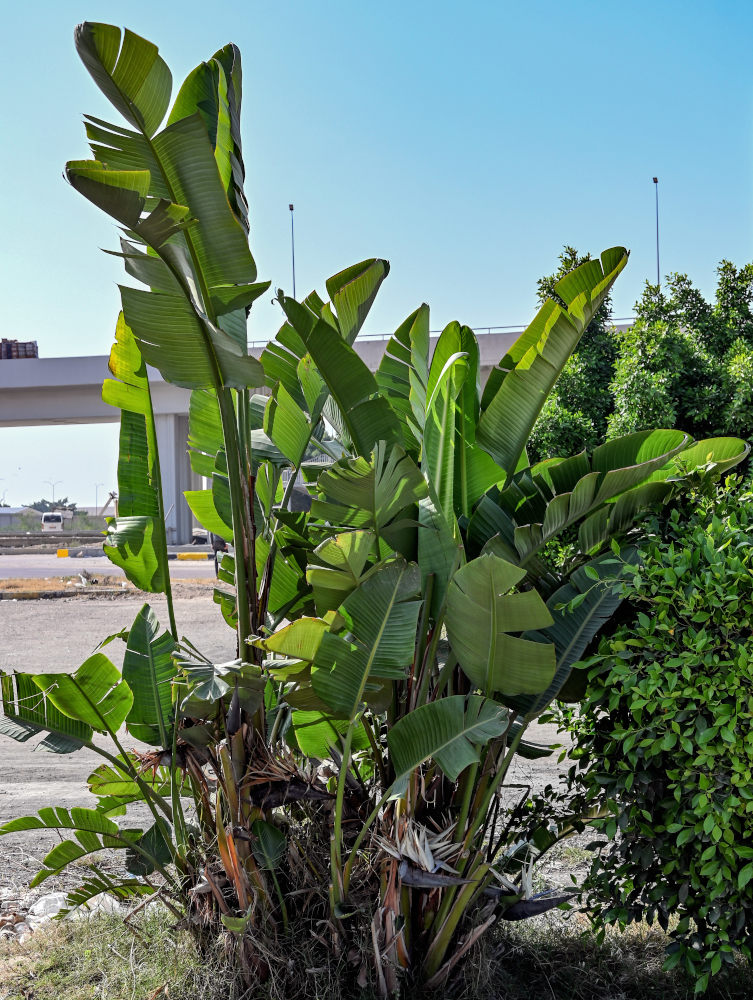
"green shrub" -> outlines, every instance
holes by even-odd
[[[527,452],[532,461],[593,449],[607,439],[658,426],[682,427],[697,438],[726,433],[749,437],[753,434],[753,263],[738,267],[726,260],[717,267],[718,282],[714,299],[708,302],[685,274],[670,274],[661,287],[647,282],[642,295],[635,305],[636,323],[624,333],[610,326],[611,304],[607,296],[566,365],[532,432]],[[552,295],[555,281],[588,259],[571,247],[564,247],[556,273],[539,280],[539,297]]]
[[[606,815],[596,824],[610,840],[594,863],[587,885],[597,927],[655,919],[672,937],[665,968],[681,965],[697,978],[697,993],[705,990],[709,979],[739,951],[750,961],[753,942],[753,659],[750,634],[753,611],[753,497],[729,481],[716,497],[700,499],[694,510],[674,509],[663,530],[646,544],[642,566],[632,574],[625,593],[637,610],[636,620],[602,641],[591,669],[587,699],[571,724],[579,760],[570,773],[570,783],[583,792],[587,806],[604,806]]]

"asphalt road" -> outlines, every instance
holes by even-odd
[[[149,601],[163,628],[168,620],[164,596],[133,593],[92,599],[74,598],[39,601],[0,601],[0,672],[74,672],[104,638],[130,626],[144,601]],[[44,806],[93,806],[85,779],[103,760],[90,749],[63,755],[33,750],[38,738],[22,744],[0,734],[2,769],[0,780],[0,825],[13,818],[35,814]],[[175,615],[180,635],[187,635],[208,658],[219,663],[236,657],[235,637],[209,594],[175,599]],[[0,836],[0,900],[9,887],[17,886],[21,892],[40,866],[40,859],[59,839],[56,833],[44,829]],[[122,663],[125,645],[116,639],[101,651],[119,667]],[[151,822],[143,808],[135,807],[132,818],[135,824]],[[147,749],[122,732],[126,748]],[[62,887],[54,879],[44,883],[39,894]],[[97,736],[95,741],[112,751],[105,738]],[[39,557],[13,557],[16,563],[29,558],[53,558]],[[195,570],[203,563],[184,563]],[[79,559],[89,567],[95,559]],[[60,558],[57,563],[73,562]]]
[[[51,554],[45,555],[32,554],[10,555],[0,554],[0,584],[3,579],[20,578],[40,578],[70,576],[85,570],[94,575],[124,577],[122,570],[110,562],[105,556],[80,558],[60,557]],[[214,575],[214,564],[212,559],[206,560],[171,560],[169,564],[171,579],[212,579]]]

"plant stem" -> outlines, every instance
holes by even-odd
[[[389,784],[388,776],[381,751],[377,743],[375,734],[372,727],[371,721],[364,716],[362,720],[364,724],[364,728],[372,750],[383,788],[386,788]]]
[[[342,813],[347,774],[350,760],[353,733],[358,720],[358,714],[349,724],[343,745],[343,752],[337,788],[331,845],[331,867],[332,891],[336,902],[342,902],[340,895],[340,888],[342,884],[344,892],[344,879],[342,875]]]
[[[247,520],[245,515],[243,499],[244,494],[241,471],[241,459],[238,446],[236,419],[229,390],[221,389],[217,395],[221,418],[227,459],[229,487],[232,511],[235,546],[235,569],[238,623],[238,632],[239,656],[242,660],[246,651],[246,640],[253,634],[251,620],[251,611],[248,586],[249,578],[247,564],[250,555]]]
[[[454,842],[459,842],[463,839],[471,800],[475,786],[476,778],[479,768],[479,763],[477,762],[465,769],[462,778],[462,796],[460,808],[453,837]]]

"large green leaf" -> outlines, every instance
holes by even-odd
[[[282,383],[278,383],[273,391],[265,412],[264,431],[294,467],[299,466],[307,449],[312,433],[311,423],[305,412],[285,388]]]
[[[477,442],[509,476],[513,474],[544,403],[583,332],[627,262],[628,253],[623,248],[617,247],[604,251],[600,262],[588,261],[560,280],[555,287],[555,292],[566,304],[565,310],[552,299],[548,299],[525,332],[518,339],[490,378],[490,390],[485,392],[482,401],[483,412],[478,423]]]
[[[430,488],[429,495],[421,500],[418,507],[419,530],[418,535],[418,558],[422,579],[422,585],[425,591],[432,578],[430,612],[435,621],[440,617],[450,582],[454,574],[464,560],[464,549],[454,514],[447,518]]]
[[[0,674],[0,689],[2,712],[0,719],[0,733],[21,742],[25,742],[32,737],[43,733],[48,734],[37,748],[56,753],[70,753],[91,742],[93,732],[92,727],[61,713],[54,704],[41,693],[30,674],[16,673],[12,674]]]
[[[33,682],[58,711],[72,719],[103,733],[116,733],[125,720],[133,703],[132,692],[113,663],[103,653],[95,653],[84,662],[74,674],[59,673],[30,675]]]
[[[323,615],[328,611],[337,609],[358,584],[374,548],[375,536],[372,530],[344,532],[333,537],[325,539],[314,551],[310,558],[307,574],[307,580],[313,591],[314,600],[319,614]]]
[[[115,564],[121,566],[129,580],[141,589],[150,592],[164,592],[168,581],[167,545],[161,506],[161,486],[156,431],[147,371],[132,332],[121,313],[118,319],[115,342],[111,350],[109,368],[115,378],[104,380],[102,394],[104,402],[122,409],[118,463],[118,518],[108,520],[108,536],[103,551]]]
[[[469,373],[468,356],[469,341],[475,342],[473,331],[453,321],[443,331],[434,350],[428,381],[426,422],[424,430],[424,443],[423,466],[441,507],[447,517],[452,517],[454,509],[454,488],[457,398]]]
[[[375,570],[346,599],[339,611],[347,626],[347,632],[341,636],[325,631],[315,657],[312,681],[314,692],[336,713],[354,719],[363,701],[368,700],[374,680],[402,679],[413,658],[418,617],[422,602],[416,598],[421,587],[418,567],[397,559]]]
[[[157,619],[149,604],[144,604],[130,628],[123,664],[122,677],[133,693],[133,704],[126,718],[126,726],[133,737],[152,745],[169,748],[172,738],[173,718],[172,681],[177,672],[172,657],[177,644],[167,631],[160,633]]]
[[[613,440],[596,449],[590,459],[585,452],[567,459],[551,459],[516,474],[509,486],[501,491],[493,490],[482,499],[470,520],[468,534],[474,546],[482,546],[495,534],[499,534],[509,553],[528,569],[532,568],[544,546],[573,525],[580,524],[580,543],[584,552],[592,551],[605,541],[631,527],[640,512],[664,498],[670,492],[663,483],[650,481],[688,444],[688,435],[676,430],[643,431]]]
[[[423,304],[402,323],[388,343],[376,374],[376,380],[380,390],[385,395],[400,421],[406,450],[415,457],[419,454],[422,447],[426,417],[429,347],[429,305]]]
[[[312,501],[311,516],[339,527],[370,529],[379,533],[405,510],[426,496],[427,488],[423,477],[412,459],[400,447],[390,447],[380,440],[370,458],[341,459],[318,477],[317,489],[321,498]]]
[[[198,112],[201,116],[233,211],[247,234],[249,229],[247,204],[243,190],[244,171],[241,147],[240,124],[240,112],[242,85],[241,54],[236,45],[229,44],[215,54],[211,60],[200,64],[188,76],[180,88],[169,117],[168,124]]]
[[[32,880],[31,887],[37,886],[51,876],[58,874],[70,864],[90,854],[113,848],[127,848],[141,836],[142,830],[121,830],[116,823],[98,811],[78,807],[68,810],[61,807],[45,807],[35,816],[22,817],[8,822],[0,827],[0,836],[9,833],[36,830],[72,831],[77,840],[64,840],[53,848],[43,860],[44,866]]]
[[[139,101],[156,87],[152,77],[145,78],[142,89],[136,89],[129,73],[137,63],[161,65],[153,45],[126,32],[119,59],[120,30],[106,25],[82,25],[76,34],[79,52],[100,87],[138,131],[134,133],[98,120],[89,122],[88,130],[95,150],[105,161],[71,163],[68,178],[80,191],[116,217],[161,256],[177,280],[182,296],[161,282],[159,301],[146,303],[135,290],[124,295],[124,308],[148,362],[159,368],[165,378],[190,387],[229,386],[241,388],[262,383],[262,367],[247,355],[244,311],[268,285],[255,283],[256,268],[247,244],[247,223],[242,192],[243,169],[240,154],[239,116],[241,83],[239,53],[229,46],[192,74],[182,89],[166,129],[154,135],[166,109],[169,88],[152,123]],[[162,199],[148,218],[141,218],[146,196]],[[183,359],[181,347],[188,348],[189,360]]]
[[[153,539],[155,531],[159,532],[158,519],[153,516],[120,516],[106,518],[107,532],[104,548],[105,553],[113,564],[121,567],[129,579],[141,590],[148,592],[164,592],[166,576],[157,554],[157,545]]]
[[[226,540],[232,539],[232,529],[225,518],[218,512],[212,490],[183,491],[185,498],[191,511],[201,525],[208,531]]]
[[[310,353],[328,389],[339,408],[358,454],[368,457],[379,440],[393,444],[402,444],[402,436],[399,419],[385,397],[380,394],[376,378],[356,352],[332,325],[324,319],[317,319],[310,311],[278,291],[278,295],[289,322]]]
[[[86,780],[91,793],[100,799],[117,799],[126,804],[135,801],[141,801],[144,797],[144,792],[139,783],[119,768],[105,762],[92,772]],[[158,795],[169,798],[171,792],[170,775],[168,767],[160,766],[153,771],[149,770],[142,775],[142,781]],[[131,752],[124,758],[118,758],[126,768],[139,770],[140,766],[138,757]]]
[[[301,617],[274,632],[268,637],[254,639],[252,645],[267,652],[298,661],[313,663],[324,635],[330,628],[328,622],[318,618]]]
[[[477,338],[469,328],[463,327],[461,331],[461,341],[465,357],[466,374],[455,400],[455,433],[453,487],[455,516],[469,516],[479,498],[494,484],[504,479],[505,475],[493,459],[475,443],[480,410],[478,383],[480,371],[480,352]]]
[[[546,601],[553,620],[551,625],[537,632],[527,633],[527,638],[553,644],[556,652],[556,670],[547,688],[537,693],[503,697],[504,702],[518,714],[529,720],[535,719],[558,694],[570,676],[574,664],[581,659],[589,644],[613,615],[621,603],[621,578],[638,560],[637,552],[632,546],[622,550],[618,559],[610,552],[577,569],[566,583]]]
[[[211,478],[214,472],[216,455],[224,446],[221,417],[216,392],[211,389],[196,389],[191,394],[189,404],[189,432],[188,436],[189,456],[192,470],[198,475]]]
[[[492,739],[503,734],[508,727],[508,711],[497,703],[474,695],[467,697],[457,695],[443,698],[418,708],[398,721],[388,732],[387,740],[390,753],[390,760],[396,775],[394,790],[400,792],[413,770],[430,759],[435,760],[449,779],[454,782],[463,770],[479,760],[479,749]]]
[[[344,270],[328,279],[326,283],[327,291],[337,314],[337,326],[344,341],[349,345],[353,344],[371,308],[381,285],[389,272],[389,262],[381,259],[367,259]],[[329,319],[331,323],[333,318],[330,312]]]
[[[121,286],[121,295],[126,321],[133,331],[144,359],[159,370],[166,380],[191,389],[227,387],[242,388],[258,386],[263,383],[263,371],[259,362],[236,344],[230,336],[201,316],[185,297],[164,292],[147,291]]]
[[[681,479],[697,474],[716,476],[720,475],[739,464],[746,458],[750,451],[750,444],[740,438],[730,437],[715,437],[697,441],[680,451],[664,468],[653,475],[653,479]]]
[[[159,55],[155,45],[128,30],[122,31],[114,26],[100,23],[84,22],[75,28],[74,39],[79,56],[94,80],[108,99],[129,122],[148,136],[152,136],[163,120],[169,103],[172,81],[169,69]]]
[[[551,625],[552,616],[537,591],[509,594],[510,589],[523,579],[525,571],[490,553],[473,560],[455,573],[448,592],[446,618],[447,631],[451,646],[463,670],[477,688],[489,696],[494,691],[506,694],[534,693],[544,690],[551,680],[555,670],[555,649],[551,643],[534,642],[513,634]]]
[[[288,738],[305,756],[320,759],[331,758],[333,747],[337,752],[342,753],[342,743],[349,727],[348,720],[334,718],[323,711],[311,710],[300,710],[292,712],[292,723]],[[358,724],[354,727],[351,743],[351,751],[366,750],[370,745],[363,724]]]
[[[267,344],[261,355],[261,361],[265,374],[265,384],[272,389],[279,383],[283,385],[288,393],[293,397],[301,408],[305,407],[306,403],[298,375],[298,366],[307,355],[307,347],[291,323],[284,323],[275,338]],[[313,313],[310,322],[314,321]]]

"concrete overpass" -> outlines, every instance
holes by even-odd
[[[102,381],[110,376],[107,356],[82,357],[37,358],[4,360],[0,362],[0,427],[39,426],[54,424],[87,424],[119,421],[119,410],[101,402]],[[189,391],[165,382],[156,370],[149,369],[165,499],[168,539],[172,543],[190,542],[193,520],[183,496],[183,490],[202,488],[190,467],[187,452]],[[482,383],[520,333],[521,327],[479,333]],[[372,370],[376,370],[388,339],[363,337],[355,345],[359,354]],[[264,345],[252,345],[251,353],[258,357]],[[432,347],[438,337],[432,336]]]

